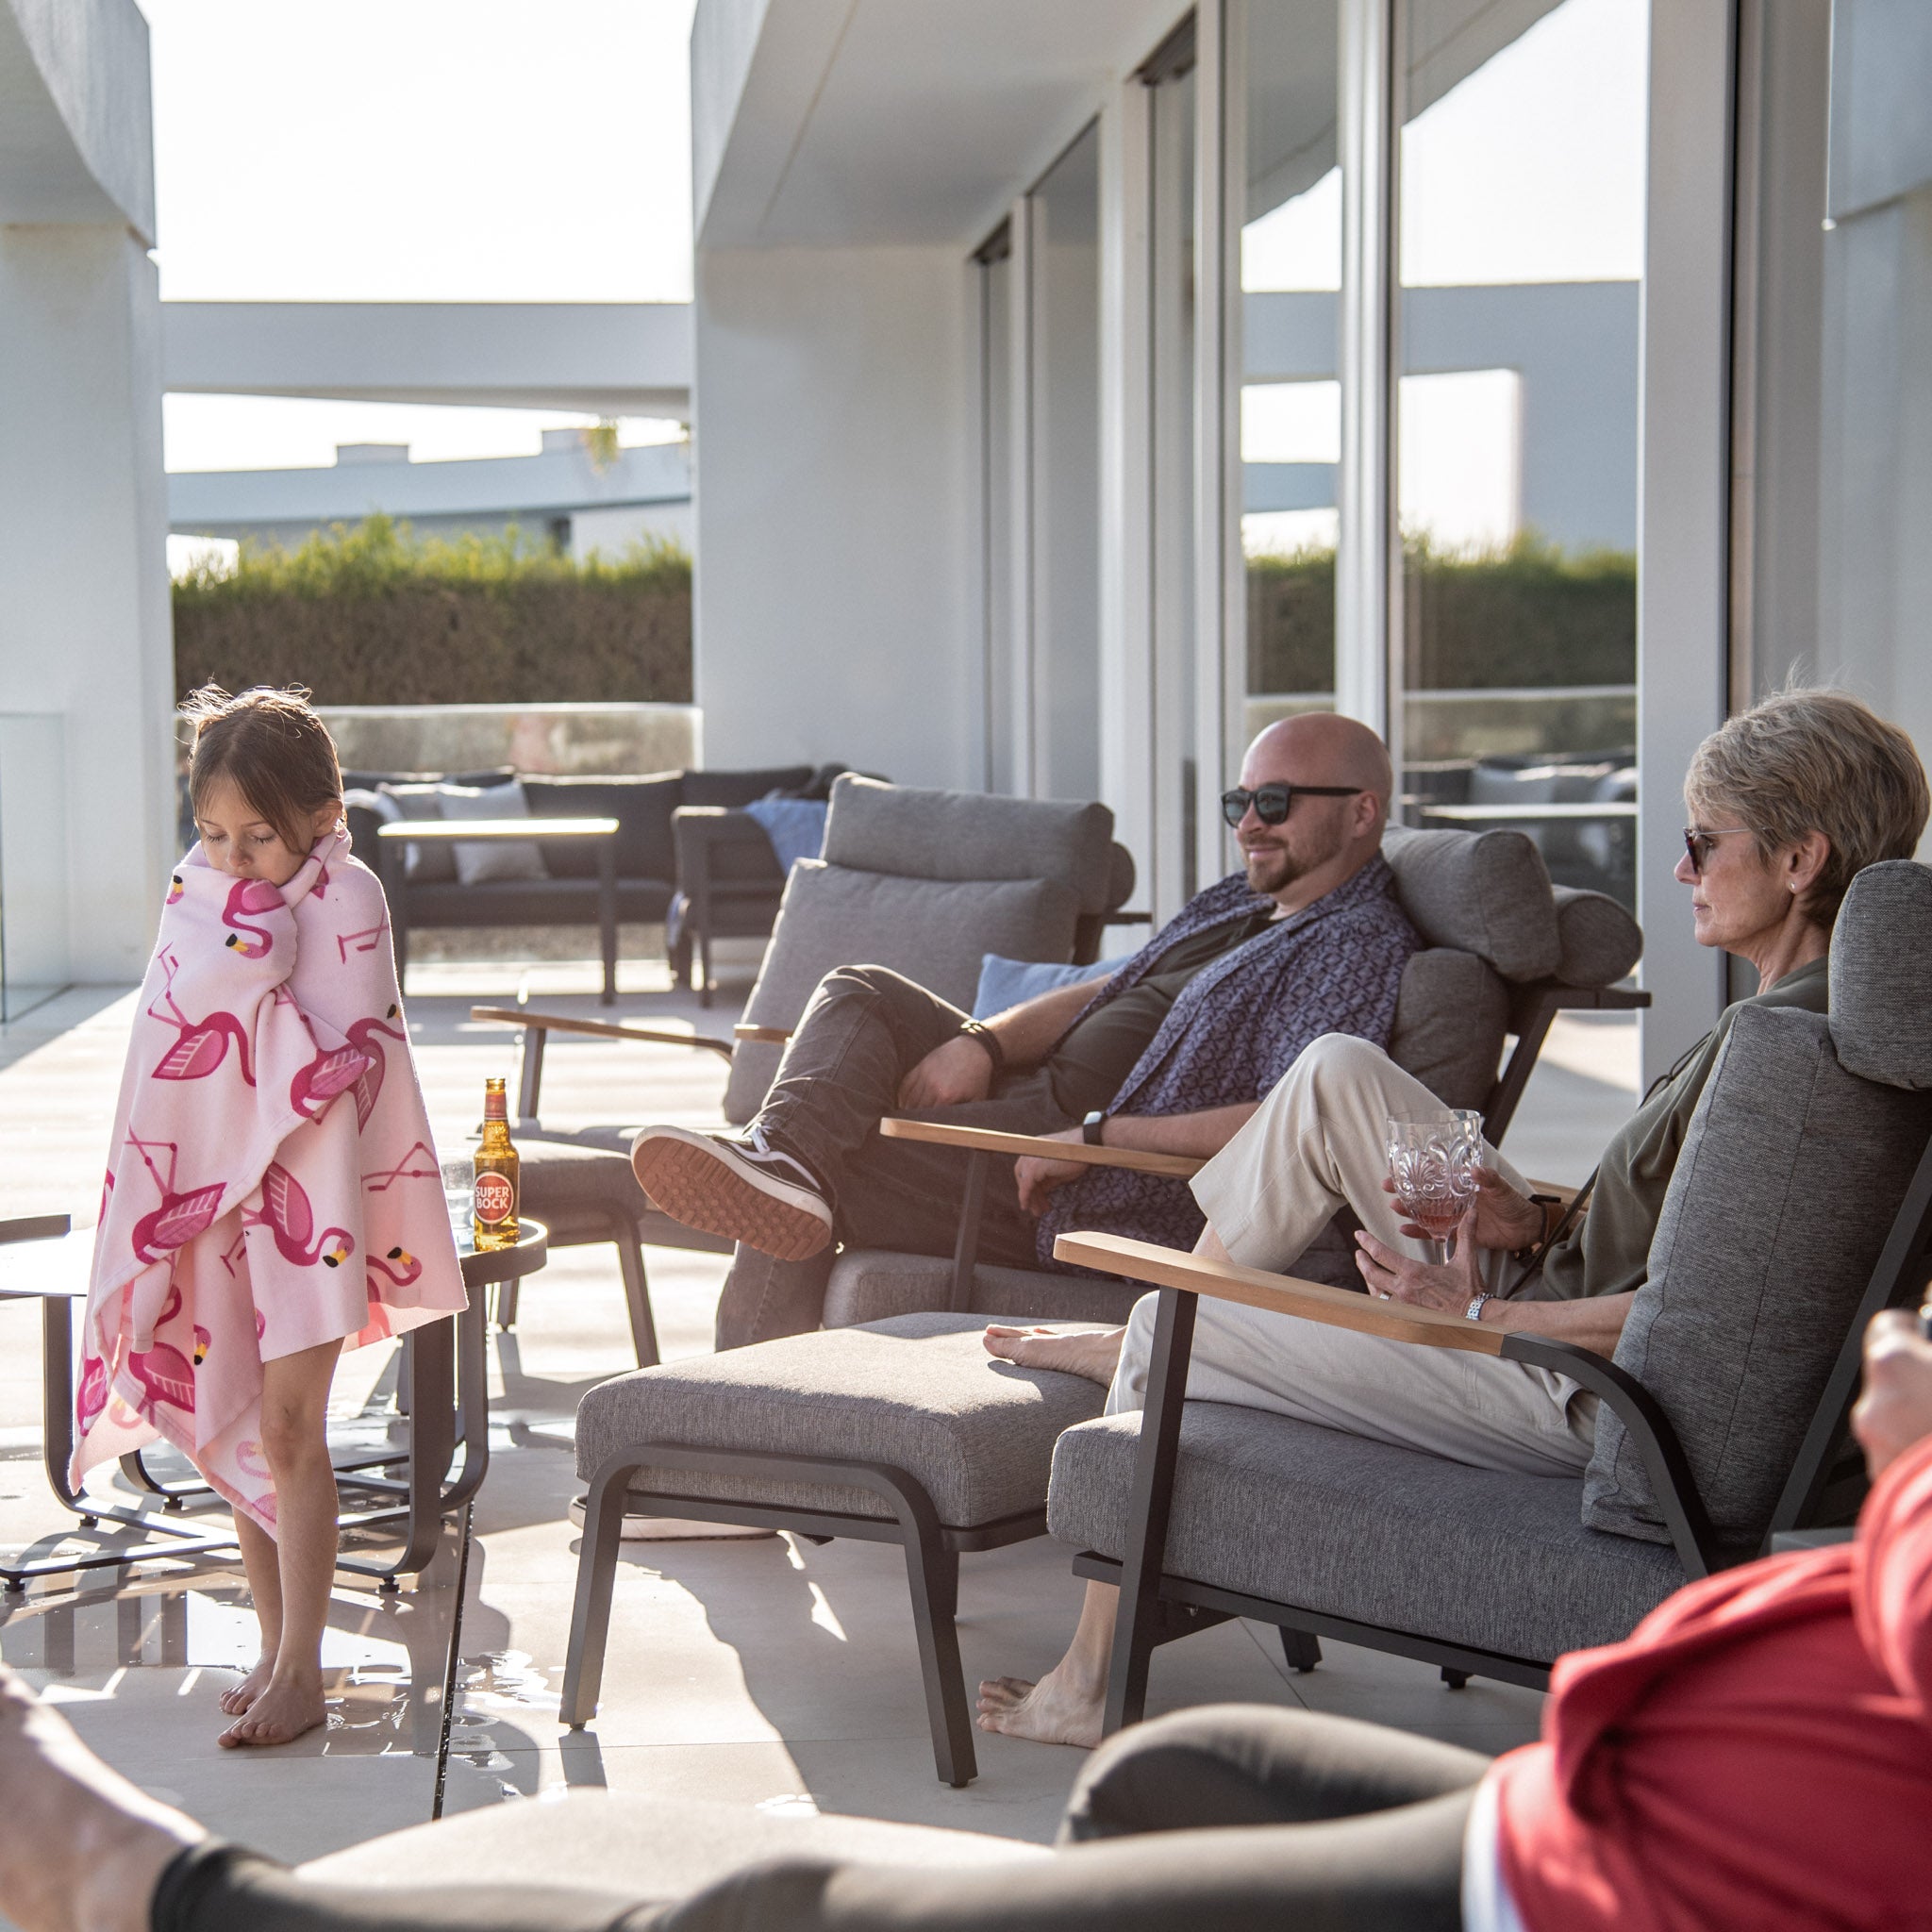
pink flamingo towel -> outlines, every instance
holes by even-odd
[[[142,993],[116,1112],[83,1333],[73,1477],[162,1437],[187,1454],[216,1491],[274,1533],[275,1495],[258,1439],[263,1361],[341,1338],[358,1346],[460,1310],[467,1303],[428,1123],[408,1042],[381,887],[339,832],[324,839],[287,887],[234,878],[209,865],[197,844],[175,871]]]

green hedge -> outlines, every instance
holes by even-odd
[[[597,557],[583,564],[524,541],[513,529],[502,538],[424,539],[379,514],[350,529],[339,525],[292,550],[244,543],[236,568],[203,567],[174,587],[175,678],[181,695],[210,679],[233,691],[258,684],[307,684],[321,706],[691,700],[691,558],[674,542],[645,541],[612,562]]]
[[[1474,557],[1441,554],[1412,541],[1405,549],[1406,629],[1411,641],[1407,673],[1410,689],[1453,690],[1634,683],[1636,664],[1636,560],[1632,554],[1606,551],[1570,554],[1533,537],[1524,537],[1504,553]],[[1334,689],[1335,557],[1330,551],[1306,551],[1290,556],[1252,558],[1247,566],[1249,690],[1257,692],[1322,691]]]

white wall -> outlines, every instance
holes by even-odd
[[[166,572],[157,273],[141,242],[122,226],[0,226],[0,705],[9,711],[65,714],[65,797],[47,798],[36,836],[61,843],[72,880],[68,938],[72,974],[81,981],[137,980],[143,970],[160,890],[173,858],[172,637]]]
[[[695,303],[696,697],[705,713],[706,762],[718,767],[837,758],[916,786],[977,787],[982,641],[973,619],[968,282],[958,249],[700,251]]]

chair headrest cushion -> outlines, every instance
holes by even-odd
[[[1865,867],[1852,879],[1834,928],[1829,957],[1830,1028],[1840,1064],[1862,1078],[1915,1090],[1932,1087],[1932,869],[1914,860],[1890,860]]]
[[[1085,915],[1108,911],[1113,873],[1111,812],[1104,804],[1025,800],[986,793],[894,786],[846,773],[833,784],[823,854],[825,862],[852,870],[926,879],[996,881],[1046,878],[1068,888]]]
[[[1383,855],[1395,875],[1399,902],[1427,944],[1476,954],[1509,981],[1524,982],[1555,974],[1562,955],[1556,903],[1541,854],[1526,834],[1507,828],[1474,832],[1391,827],[1384,835]]]
[[[1641,927],[1621,904],[1600,892],[1557,886],[1553,889],[1561,948],[1556,975],[1564,985],[1582,988],[1608,987],[1626,975],[1641,957],[1643,942]]]

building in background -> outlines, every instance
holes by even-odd
[[[1700,737],[1790,673],[1843,680],[1932,746],[1924,508],[1932,485],[1932,10],[1882,0],[944,0],[912,10],[867,0],[699,0],[692,42],[698,688],[709,755],[728,764],[839,754],[924,781],[1108,801],[1158,917],[1232,859],[1214,803],[1258,716],[1327,700],[1383,729],[1399,754],[1407,816],[1434,823],[1527,823],[1560,861],[1624,873],[1648,936],[1645,1058],[1654,1072],[1707,1025],[1726,994],[1724,964],[1692,944],[1671,867],[1681,849],[1679,779]]]

